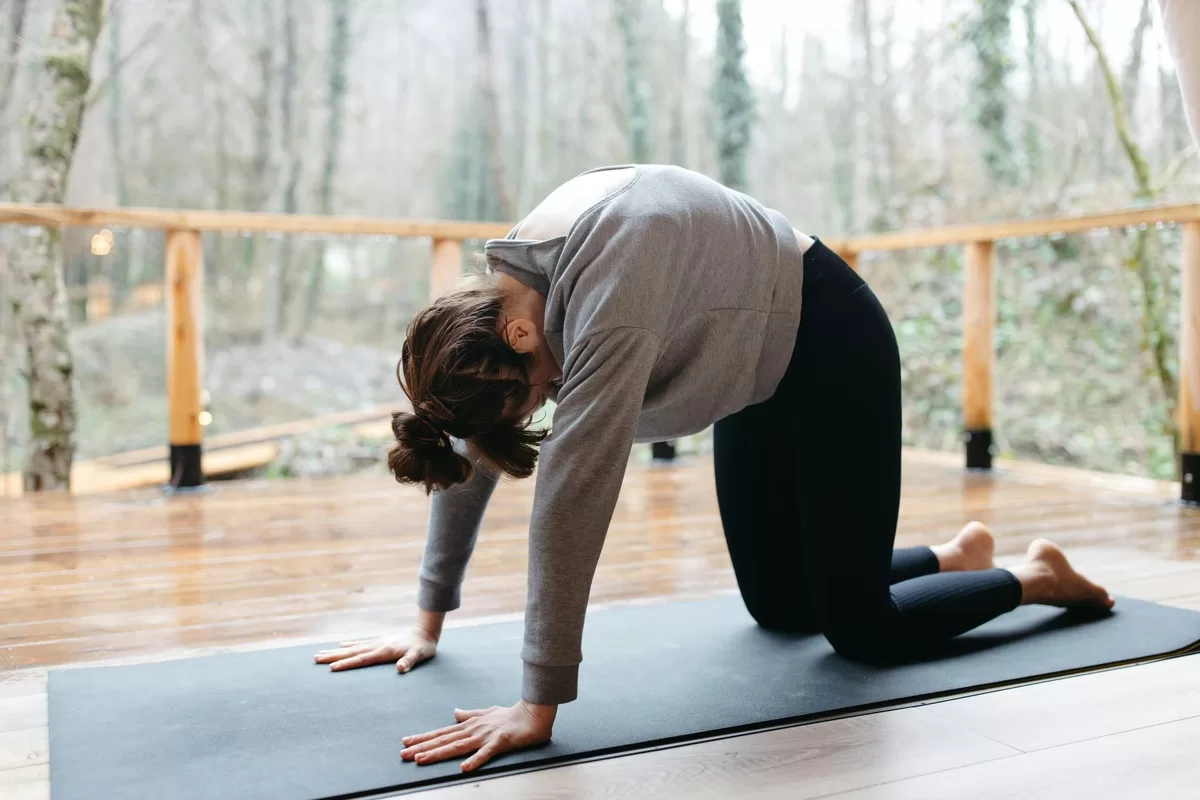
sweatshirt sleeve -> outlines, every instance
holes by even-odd
[[[1188,123],[1194,143],[1200,148],[1200,43],[1200,3],[1195,0],[1158,0],[1163,30],[1175,67]]]
[[[593,577],[623,479],[649,379],[661,346],[655,333],[641,328],[621,328],[593,334],[575,345],[567,357],[551,434],[542,445],[530,528],[528,590],[525,619],[523,699],[530,703],[551,704],[570,702],[576,698],[584,619]]]
[[[445,612],[457,609],[460,604],[460,590],[466,568],[474,548],[483,516],[498,479],[497,475],[476,461],[473,475],[468,481],[433,493],[427,539],[419,575],[418,606],[424,610]],[[465,444],[455,440],[453,445],[460,454],[472,458]]]

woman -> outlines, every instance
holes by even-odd
[[[842,260],[816,240],[794,230],[781,214],[696,173],[668,166],[618,166],[585,172],[555,191],[504,239],[486,242],[489,275],[437,300],[414,318],[401,354],[401,383],[414,412],[396,414],[390,465],[397,479],[434,490],[429,537],[420,574],[418,625],[409,635],[380,643],[353,644],[316,655],[337,670],[394,661],[402,673],[434,655],[445,613],[458,607],[460,585],[496,475],[527,477],[541,458],[530,530],[530,561],[521,701],[511,707],[455,712],[457,725],[404,739],[403,758],[426,764],[470,754],[462,769],[473,770],[501,752],[548,741],[559,704],[574,700],[588,593],[633,442],[678,438],[714,424],[714,455],[719,509],[738,585],[749,613],[766,629],[821,632],[840,655],[857,659],[898,656],[965,632],[1024,603],[1112,605],[1106,592],[1077,574],[1053,543],[1034,542],[1023,565],[994,569],[991,533],[975,522],[945,545],[893,550],[901,483],[900,363],[892,327],[872,291]],[[528,429],[530,416],[550,398],[557,402],[551,436]]]

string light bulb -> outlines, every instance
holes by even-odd
[[[91,251],[94,256],[106,256],[112,251],[112,235],[110,231],[105,230],[94,235],[91,240]]]

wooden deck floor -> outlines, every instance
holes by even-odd
[[[0,501],[0,797],[48,798],[45,668],[83,662],[132,662],[232,648],[260,647],[386,632],[410,622],[427,510],[426,498],[383,477],[218,485],[206,494],[167,498],[156,492]],[[1200,733],[1200,657],[1189,657],[941,703],[488,781],[486,795],[468,785],[432,791],[428,797],[557,797],[851,796],[866,797],[1188,796],[1200,780],[1193,744]],[[1200,609],[1200,510],[1181,508],[1155,485],[1014,464],[992,476],[966,474],[941,456],[910,454],[906,462],[899,544],[938,543],[971,518],[990,523],[999,536],[1000,560],[1017,556],[1032,538],[1045,535],[1068,547],[1077,562],[1117,593]],[[627,478],[594,586],[592,604],[707,595],[735,587],[716,511],[710,464],[703,459],[670,467],[634,467]],[[525,589],[525,534],[533,485],[528,481],[502,487],[494,498],[453,625],[520,613]],[[1144,766],[1143,783],[1097,782],[1114,764],[1135,777]]]

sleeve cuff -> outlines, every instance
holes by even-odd
[[[568,666],[545,666],[524,662],[522,698],[527,703],[549,705],[568,703],[577,699],[578,665]]]
[[[437,612],[447,612],[455,610],[460,606],[460,586],[450,587],[435,583],[424,578],[420,578],[417,600],[417,605],[423,610]]]

